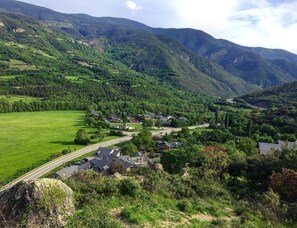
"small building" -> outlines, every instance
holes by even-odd
[[[62,179],[66,179],[70,177],[76,172],[79,170],[77,165],[72,166],[66,167],[58,171],[49,177],[52,177],[50,178]]]
[[[115,160],[113,159],[117,158],[116,156],[111,154],[111,155],[106,156],[98,158],[95,158],[90,161],[90,167],[95,171],[99,172],[103,172],[107,171],[110,167],[110,164]]]
[[[185,117],[179,117],[178,120],[183,121],[187,121],[189,120]]]
[[[107,148],[103,147],[99,147],[95,153],[94,152],[93,157],[99,158],[108,157],[110,155],[119,156],[121,155],[121,151],[118,149]]]
[[[91,162],[89,161],[84,162],[86,163],[81,164],[78,168],[79,172],[81,170],[87,170],[91,169]]]
[[[278,144],[268,143],[260,142],[258,143],[259,147],[260,153],[261,154],[265,155],[274,152],[272,151],[280,150],[284,148],[294,149],[292,148],[297,147],[297,142],[292,142],[278,141]]]
[[[176,142],[169,143],[165,141],[161,142],[160,141],[157,145],[157,152],[161,152],[167,150],[178,148],[180,145],[180,143]]]
[[[124,170],[126,171],[130,170],[131,167],[135,166],[135,163],[130,156],[124,155],[126,156],[119,156],[118,158]]]

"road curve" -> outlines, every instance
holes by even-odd
[[[94,151],[100,147],[106,147],[117,144],[121,143],[126,142],[132,139],[132,135],[136,133],[133,133],[129,132],[128,135],[123,137],[91,145],[78,150],[66,155],[64,155],[51,161],[40,166],[32,170],[4,186],[0,189],[0,192],[8,189],[20,182],[23,181],[31,180],[39,178],[54,169],[58,167],[83,155],[91,152]],[[173,131],[178,131],[182,129],[180,128],[164,128],[161,130],[152,132],[153,135],[163,134],[170,133]],[[209,124],[205,124],[201,125],[188,127],[191,129],[200,128],[204,128],[209,126]]]

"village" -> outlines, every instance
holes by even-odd
[[[49,176],[50,178],[61,179],[66,179],[70,177],[75,173],[79,171],[88,170],[92,170],[100,173],[103,175],[122,174],[133,169],[136,169],[140,167],[145,167],[152,168],[159,164],[161,155],[163,151],[174,149],[179,147],[181,145],[177,142],[170,143],[165,141],[160,141],[156,143],[156,153],[152,156],[145,152],[137,152],[132,156],[122,154],[121,149],[117,147],[111,148],[104,147],[100,147],[93,153],[91,157],[87,157],[81,160],[75,162],[75,164],[67,166]],[[154,139],[158,138],[159,137],[154,137]]]

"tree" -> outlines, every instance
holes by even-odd
[[[128,155],[132,157],[137,151],[138,150],[136,145],[131,142],[128,143],[121,147],[122,154],[124,155]]]
[[[287,211],[287,207],[281,203],[279,195],[276,193],[274,193],[272,189],[268,189],[270,190],[264,193],[263,194],[261,198],[261,203],[259,206],[261,212],[264,216],[265,219],[271,223],[272,223],[272,227],[278,227],[278,226],[284,218]]]
[[[242,152],[237,150],[237,152],[236,152],[231,155],[230,156],[229,161],[228,172],[232,178],[232,185],[234,186],[236,184],[237,178],[241,176],[246,168],[246,154],[245,154]]]
[[[76,134],[76,139],[75,137],[74,142],[75,144],[86,145],[89,143],[90,143],[90,138],[88,134],[85,130],[86,129],[79,129]]]
[[[219,122],[219,121],[220,115],[219,117],[220,113],[219,114],[220,109],[219,106],[216,110],[215,115],[215,123],[218,124]]]
[[[277,193],[281,196],[281,198],[289,202],[296,202],[297,200],[297,172],[293,170],[284,168],[281,173],[273,173],[270,177],[269,186]]]
[[[230,120],[230,114],[227,112],[225,116],[225,120],[224,123],[226,128],[230,127],[229,126]]]
[[[161,158],[161,163],[166,171],[167,171],[171,173],[178,173],[182,171],[182,170],[186,165],[186,164],[191,162],[194,157],[195,153],[193,150],[177,149],[173,149],[175,150],[171,150],[165,151],[163,152]]]
[[[198,166],[198,171],[202,176],[207,177],[211,177],[215,179],[222,179],[225,172],[227,170],[229,159],[228,155],[225,148],[220,146],[208,146],[202,151],[197,153],[197,158],[196,162]]]
[[[142,127],[145,129],[153,127],[154,122],[150,119],[148,120],[144,120],[142,123]]]
[[[161,128],[162,126],[162,121],[158,118],[156,121],[155,125],[157,128]]]
[[[121,116],[123,121],[123,125],[121,126],[123,126],[123,130],[126,130],[126,127],[128,119],[127,115],[123,112]]]
[[[240,137],[239,142],[236,147],[240,150],[244,152],[249,156],[251,156],[257,154],[258,154],[258,152],[257,147],[256,149],[257,144],[253,139],[246,137],[242,138],[241,139]]]
[[[120,173],[121,174],[125,172],[125,170],[122,165],[120,161],[118,160],[120,159],[117,159],[115,160],[111,163],[109,167],[108,172],[110,174]]]
[[[247,125],[247,136],[250,137],[251,137],[252,131],[252,124],[251,119],[249,119]]]
[[[155,149],[155,143],[152,139],[152,133],[146,130],[142,130],[138,135],[134,135],[132,139],[132,143],[136,145],[139,150],[152,151]]]

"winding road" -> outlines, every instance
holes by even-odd
[[[23,181],[31,180],[39,178],[46,174],[52,170],[66,163],[82,156],[96,150],[99,147],[106,147],[126,142],[132,139],[133,134],[137,134],[138,133],[134,133],[128,132],[126,136],[119,138],[91,145],[78,150],[66,155],[64,155],[51,161],[40,166],[23,175],[4,186],[0,189],[0,193],[1,192],[10,188],[20,182]],[[170,133],[173,131],[178,131],[182,129],[180,128],[162,128],[164,129],[152,132],[152,135],[158,135],[163,134]],[[209,126],[209,124],[204,124],[202,125],[192,126],[188,128],[190,129],[201,128],[205,128]]]

